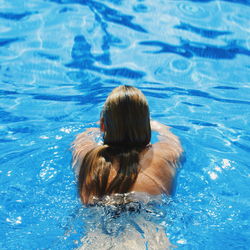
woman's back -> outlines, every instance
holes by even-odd
[[[175,135],[170,132],[168,127],[155,121],[151,121],[151,126],[153,130],[159,133],[159,142],[147,145],[139,154],[139,172],[134,184],[129,191],[142,192],[152,195],[156,195],[164,193],[171,194],[172,190],[172,184],[178,162],[182,152],[182,148],[178,139]],[[76,173],[79,173],[79,167],[82,160],[85,157],[86,153],[99,146],[95,141],[95,137],[99,134],[99,128],[92,128],[90,133],[86,132],[79,134],[74,143],[74,150]],[[115,177],[119,169],[119,162],[114,157],[108,180],[109,185]]]
[[[167,155],[168,154],[162,144],[154,144],[144,153],[142,155],[140,162],[140,171],[138,175],[137,179],[131,190],[131,191],[144,192],[152,195],[156,195],[164,193],[171,194],[172,190],[172,182],[175,175],[175,166],[174,162],[168,160]]]

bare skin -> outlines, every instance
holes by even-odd
[[[158,195],[164,193],[171,194],[172,190],[172,184],[175,174],[178,161],[182,153],[182,149],[178,137],[171,133],[168,126],[167,126],[155,121],[151,121],[151,130],[158,132],[158,142],[152,145],[147,146],[140,154],[140,170],[136,181],[130,191],[141,192],[147,193],[151,195]],[[73,165],[77,174],[79,171],[79,166],[86,153],[98,145],[94,139],[100,131],[100,128],[91,128],[77,136],[73,144],[74,151],[73,152]],[[109,180],[110,182],[114,177],[118,168],[118,164],[114,161]],[[101,120],[101,131],[103,132],[104,128]]]

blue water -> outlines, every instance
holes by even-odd
[[[93,126],[98,119],[105,98],[112,89],[121,84],[129,84],[140,88],[148,98],[152,118],[171,126],[173,132],[180,137],[185,151],[182,167],[178,174],[175,194],[170,201],[166,201],[159,207],[155,216],[164,229],[169,240],[180,249],[249,249],[250,241],[249,219],[250,203],[249,184],[250,118],[250,0],[198,1],[101,0],[97,1],[83,0],[0,0],[0,151],[0,249],[73,249],[81,246],[81,241],[91,223],[99,220],[93,211],[82,206],[78,198],[74,174],[71,168],[70,144],[76,134],[88,127]]]

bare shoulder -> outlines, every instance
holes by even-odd
[[[177,141],[160,141],[152,145],[152,149],[156,158],[160,158],[165,160],[169,162],[176,163],[178,162],[181,156],[183,151],[180,142],[179,144],[179,140]]]
[[[170,131],[170,127],[167,126],[156,121],[151,121],[151,126],[154,131],[158,132],[158,137],[159,141],[157,143],[153,144],[153,151],[160,156],[164,157],[165,158],[170,162],[174,162],[178,161],[183,151],[182,148],[179,138]]]
[[[140,175],[138,180],[140,183],[144,183],[144,185],[141,184],[141,186],[147,187],[147,193],[150,188],[150,193],[155,194],[160,193],[164,193],[171,194],[172,190],[172,183],[175,176],[176,170],[180,157],[182,153],[182,148],[178,137],[173,134],[169,131],[164,131],[164,138],[159,138],[158,142],[152,145],[142,154],[141,159],[141,170]]]
[[[151,145],[150,149],[146,152],[142,160],[142,161],[146,163],[147,164],[144,164],[145,168],[152,168],[157,169],[158,173],[168,171],[172,171],[172,168],[176,168],[178,165],[178,163],[182,153],[182,148],[180,144],[179,143],[164,141],[160,141],[156,143],[152,145]]]

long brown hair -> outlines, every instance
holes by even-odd
[[[149,144],[151,137],[151,131],[148,104],[146,98],[139,89],[127,85],[115,88],[108,97],[104,105],[101,115],[101,126],[104,126],[103,145],[98,146],[87,153],[84,158],[80,167],[79,178],[79,191],[81,199],[84,203],[88,203],[90,198],[94,197],[100,197],[114,193],[124,193],[129,192],[136,180],[139,172],[139,153]],[[116,172],[116,176],[110,181],[110,174],[114,161],[118,162],[118,168]]]

